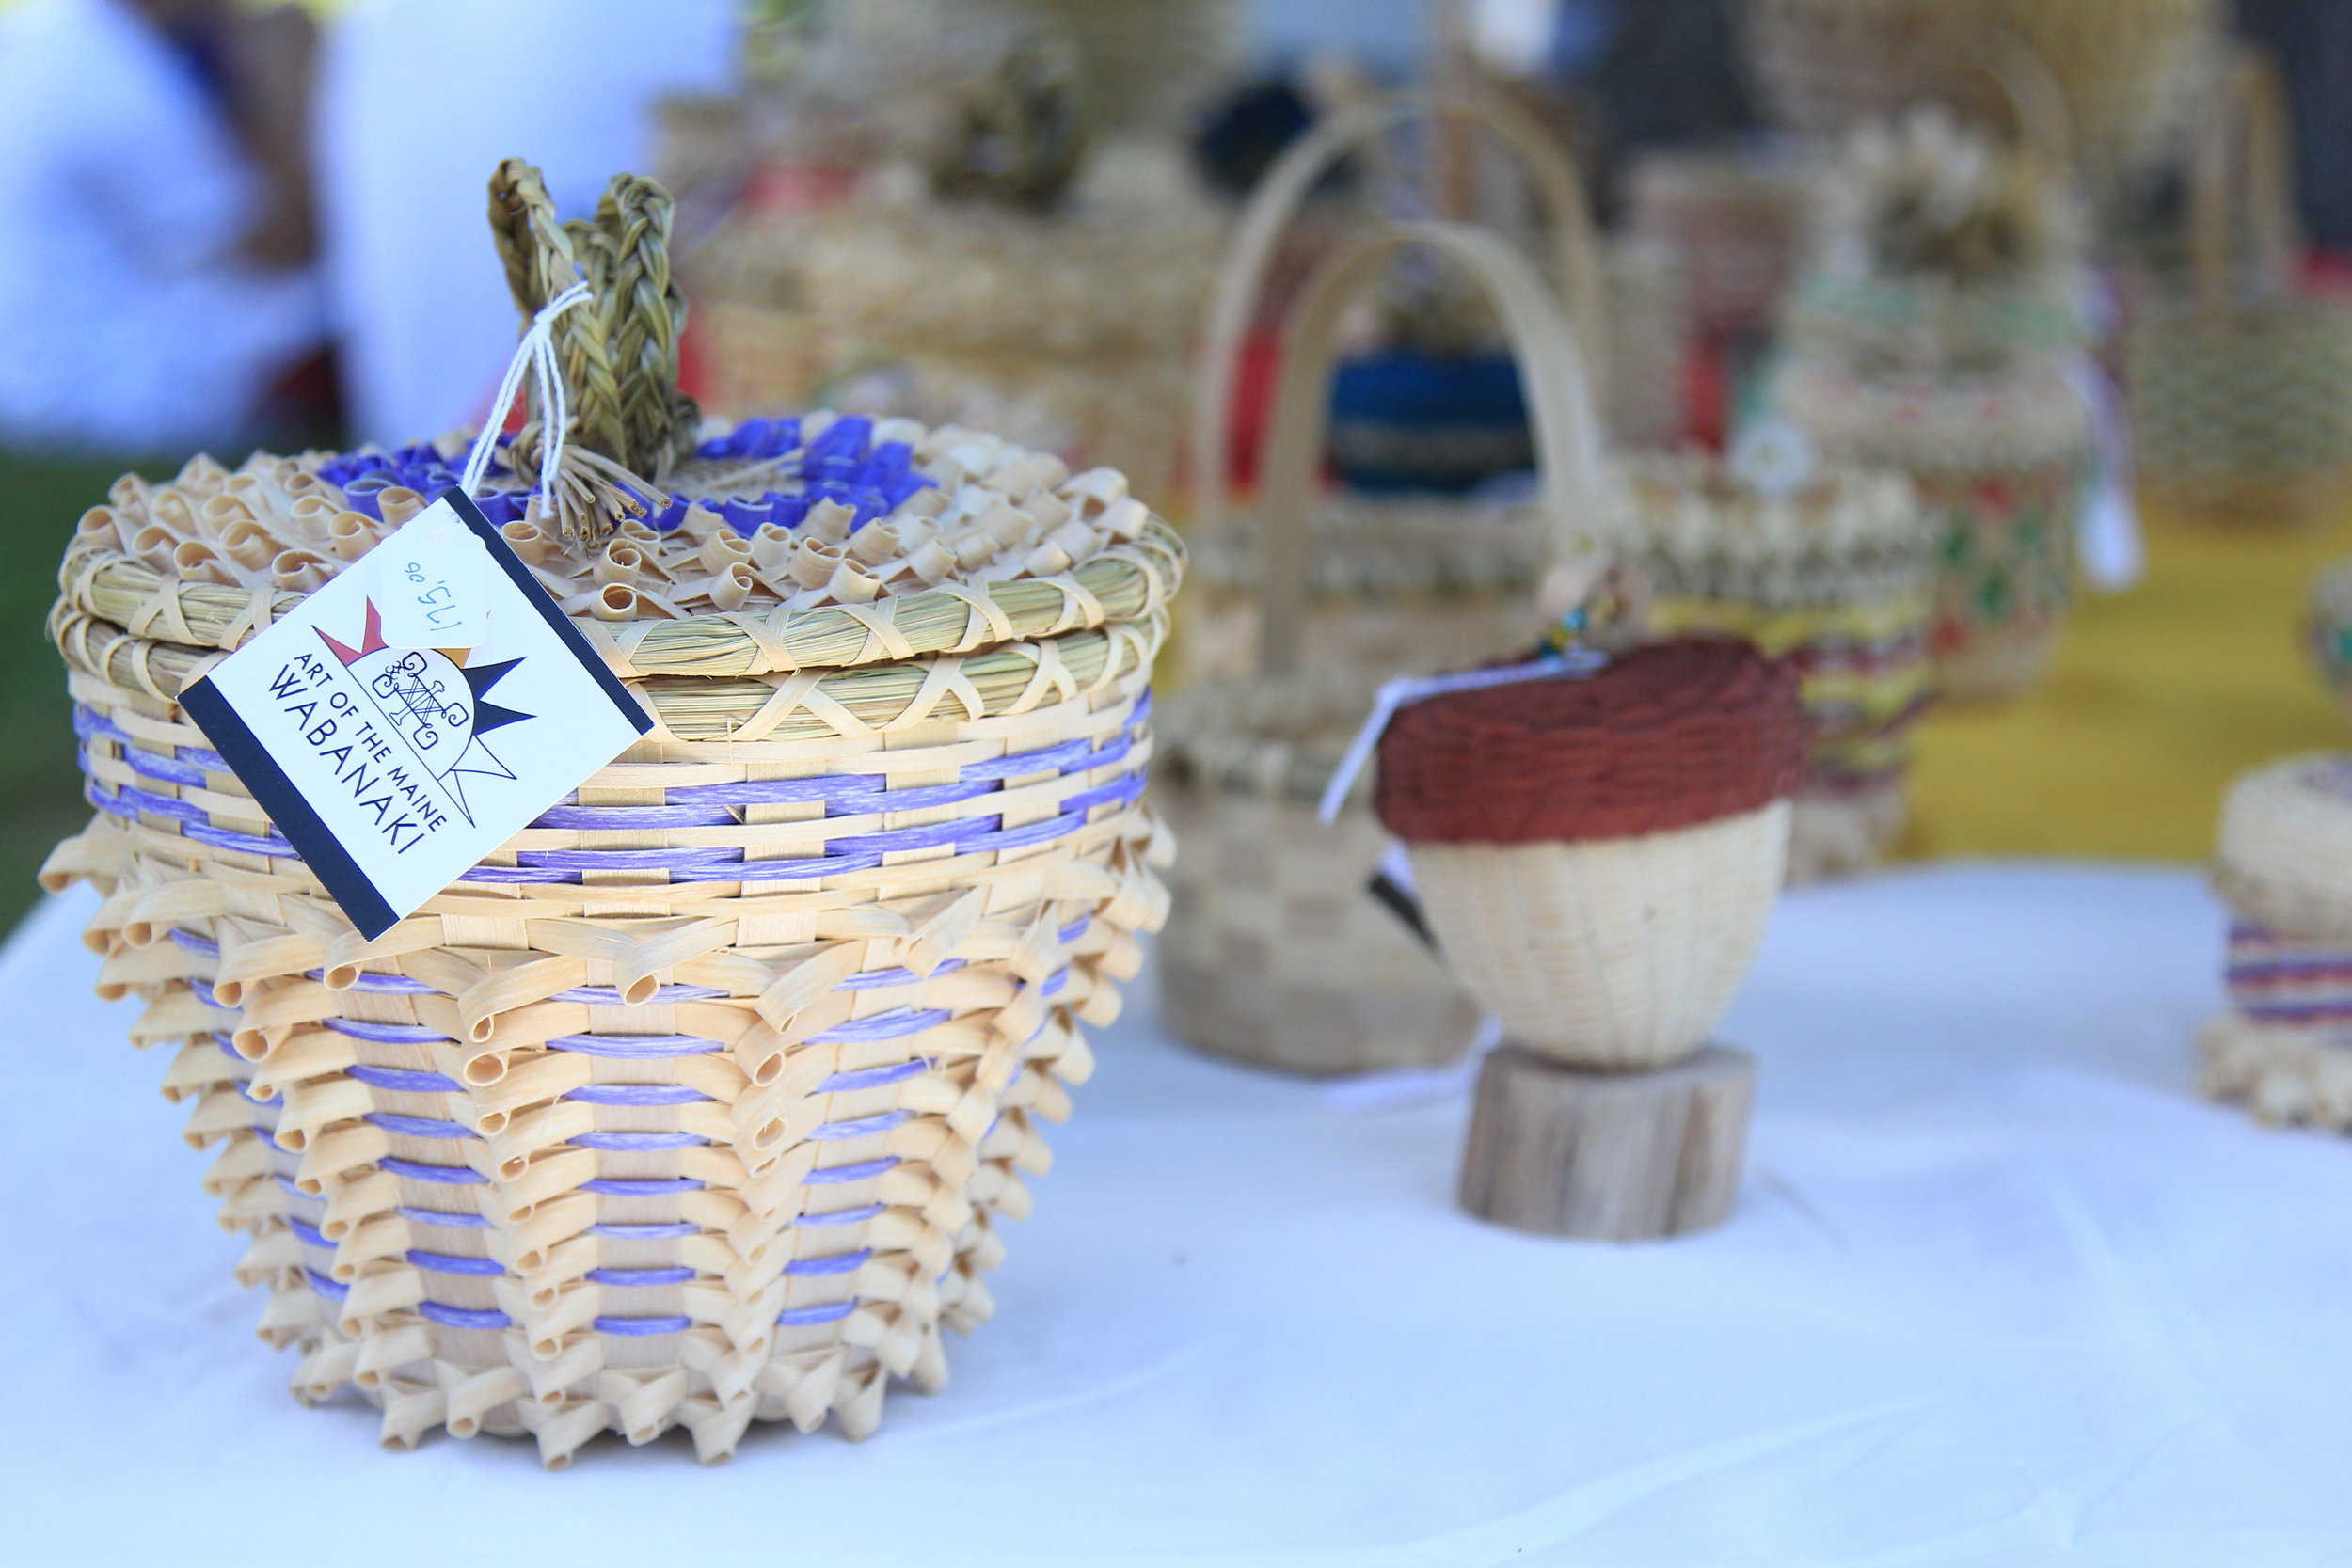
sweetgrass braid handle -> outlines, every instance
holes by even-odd
[[[2252,257],[2266,278],[2279,277],[2301,245],[2293,179],[2294,138],[2285,94],[2275,64],[2265,51],[2243,45],[2233,53],[2220,102],[2202,128],[2191,169],[2187,201],[2191,260],[2198,303],[2209,321],[2224,320],[2234,299],[2233,263],[2241,232],[2251,238]]]
[[[588,308],[572,309],[556,322],[552,334],[573,413],[568,439],[637,473],[659,479],[674,461],[690,452],[698,410],[678,389],[679,344],[688,309],[671,272],[668,247],[675,208],[660,183],[635,175],[617,175],[609,183],[593,219],[560,223],[538,169],[518,158],[501,163],[489,184],[489,220],[509,286],[525,327],[548,302],[584,277],[594,296]]]
[[[1352,106],[1333,114],[1285,150],[1260,182],[1236,228],[1217,279],[1200,364],[1192,436],[1196,528],[1204,536],[1224,520],[1231,480],[1232,413],[1242,355],[1275,248],[1313,188],[1341,160],[1405,124],[1453,117],[1476,122],[1517,159],[1550,222],[1556,282],[1592,365],[1605,364],[1605,309],[1596,230],[1579,173],[1555,137],[1524,110],[1497,93],[1453,91],[1404,94]]]
[[[1579,553],[1579,518],[1592,515],[1602,496],[1602,442],[1576,338],[1554,295],[1521,252],[1491,231],[1466,225],[1414,223],[1388,227],[1355,241],[1318,270],[1306,288],[1285,331],[1280,375],[1266,455],[1259,535],[1260,673],[1276,676],[1297,669],[1308,598],[1310,522],[1328,424],[1328,383],[1336,358],[1340,320],[1352,299],[1377,280],[1397,252],[1417,244],[1432,246],[1470,275],[1499,310],[1526,389],[1540,481],[1538,504],[1550,557],[1556,563]]]

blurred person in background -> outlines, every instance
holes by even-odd
[[[341,16],[328,39],[321,99],[322,213],[326,260],[355,436],[391,445],[431,436],[479,420],[514,349],[518,324],[486,221],[486,184],[501,160],[520,155],[539,166],[564,217],[587,216],[612,173],[651,169],[651,104],[667,90],[723,87],[733,79],[737,6],[726,0],[360,0]]]
[[[280,378],[323,345],[324,300],[314,270],[308,126],[316,38],[307,12],[241,8],[226,0],[34,0],[0,16],[0,204],[12,229],[0,265],[0,438],[17,449],[183,454],[201,446],[224,446],[250,431]]]

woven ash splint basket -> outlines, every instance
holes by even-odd
[[[1799,131],[1820,135],[1895,114],[1927,94],[1956,56],[2007,33],[2043,61],[2063,90],[2083,172],[2100,188],[2120,197],[2138,186],[2184,144],[2192,129],[2226,28],[2226,8],[2217,0],[1746,0],[1746,31],[1756,75],[1774,118]]]
[[[2306,627],[2307,644],[2317,668],[2341,709],[2352,718],[2352,561],[2328,567],[2314,579],[2309,602]]]
[[[2352,483],[2352,304],[2304,292],[2294,277],[2302,245],[2295,214],[2292,138],[2282,87],[2269,63],[2249,51],[2233,66],[2223,110],[2212,117],[2192,171],[2189,201],[2191,277],[2150,301],[2132,336],[2128,364],[2131,403],[2144,481],[2152,496],[2177,512],[2204,518],[2258,522],[2317,518]]]
[[[2352,1132],[2352,756],[2311,755],[2274,764],[2240,779],[2226,798],[2212,879],[2233,913],[2226,967],[2230,1008],[2202,1032],[2200,1088],[2212,1099],[2245,1101],[2265,1122],[2302,1122]]]
[[[2040,680],[2072,600],[2077,533],[2097,463],[2096,424],[2084,388],[2083,331],[2073,302],[2080,274],[2080,233],[2058,181],[2068,135],[2058,94],[2029,57],[2012,51],[1953,72],[1954,85],[1979,74],[1997,87],[2015,128],[2015,147],[1999,150],[1931,104],[1894,126],[1855,133],[1825,185],[1819,257],[1788,316],[1790,352],[1772,389],[1779,408],[1836,460],[1907,471],[1938,534],[1939,566],[1931,646],[1940,691],[1956,698],[1992,700],[2015,696]]]
[[[1671,1065],[1703,1047],[1753,962],[1784,876],[1792,795],[1804,776],[1804,728],[1793,671],[1731,641],[1686,640],[1635,649],[1587,679],[1546,679],[1433,697],[1401,710],[1380,743],[1379,820],[1408,846],[1421,901],[1449,965],[1518,1042],[1581,1068],[1650,1069]]]
[[[1261,610],[1258,573],[1269,529],[1263,502],[1237,517],[1232,496],[1233,409],[1247,339],[1280,241],[1320,181],[1345,158],[1375,149],[1400,131],[1457,119],[1482,131],[1524,179],[1546,228],[1548,272],[1597,386],[1622,388],[1627,434],[1657,435],[1661,421],[1645,411],[1661,356],[1678,361],[1683,330],[1674,292],[1660,290],[1657,265],[1646,274],[1602,255],[1578,174],[1550,133],[1508,99],[1495,93],[1452,92],[1383,99],[1332,115],[1285,150],[1253,195],[1228,248],[1206,333],[1190,437],[1200,473],[1187,532],[1196,553],[1193,587],[1183,610],[1179,657],[1186,681],[1231,681],[1255,673]],[[1362,676],[1457,667],[1499,653],[1495,626],[1530,605],[1549,547],[1542,523],[1526,510],[1427,495],[1333,495],[1310,508],[1311,596],[1300,609],[1308,628],[1298,643],[1310,664]]]
[[[1406,245],[1425,244],[1470,273],[1492,298],[1515,344],[1528,389],[1543,485],[1538,509],[1551,551],[1564,558],[1576,550],[1577,530],[1603,506],[1596,434],[1572,337],[1550,293],[1522,256],[1491,233],[1450,225],[1412,225],[1361,238],[1318,271],[1289,325],[1265,471],[1255,679],[1185,687],[1168,702],[1159,800],[1192,851],[1172,875],[1172,917],[1158,952],[1164,1022],[1186,1042],[1221,1055],[1300,1072],[1329,1073],[1443,1063],[1470,1047],[1477,1015],[1429,953],[1364,890],[1387,846],[1360,787],[1329,827],[1318,822],[1316,807],[1385,676],[1397,666],[1335,670],[1308,662],[1309,531],[1305,522],[1324,445],[1327,386],[1341,314]],[[1534,644],[1542,628],[1530,594],[1524,636],[1515,637],[1501,606],[1489,611],[1485,631],[1491,656]],[[1423,667],[1425,644],[1409,644],[1406,668]]]
[[[1108,1021],[1165,898],[1147,863],[1167,846],[1139,800],[1150,746],[1148,677],[1184,562],[1180,542],[1108,473],[1082,474],[974,434],[839,419],[748,426],[697,447],[653,416],[673,391],[675,299],[664,299],[660,189],[624,181],[596,226],[557,229],[535,179],[501,179],[509,258],[526,315],[582,264],[597,296],[556,325],[571,386],[618,388],[608,407],[682,453],[661,461],[596,428],[597,399],[582,393],[555,506],[525,489],[527,426],[482,502],[658,722],[648,736],[377,942],[363,941],[176,705],[182,689],[447,483],[458,444],[219,466],[200,457],[161,489],[127,478],[83,521],[56,613],[98,817],[43,868],[50,888],[87,878],[108,895],[86,939],[106,956],[101,992],[146,999],[133,1039],[176,1046],[166,1092],[192,1103],[189,1140],[221,1147],[204,1183],[251,1242],[238,1276],[271,1289],[262,1337],[304,1352],[294,1392],[314,1402],[349,1382],[383,1409],[383,1441],[531,1433],[551,1466],[607,1428],[639,1443],[683,1425],[705,1461],[725,1458],[754,1418],[872,1432],[890,1378],[934,1390],[946,1376],[939,1332],[985,1320],[1000,1221],[1027,1208],[1021,1178],[1046,1168],[1036,1121],[1061,1117],[1090,1060],[1080,1024]],[[612,530],[599,548],[552,529]]]
[[[1766,497],[1705,457],[1640,459],[1626,466],[1632,504],[1623,525],[1600,535],[1609,552],[1641,569],[1656,596],[1648,617],[1653,634],[1740,636],[1798,670],[1809,733],[1809,772],[1795,801],[1789,873],[1794,881],[1860,870],[1881,859],[1902,831],[1915,726],[1931,695],[1928,630],[1933,597],[1935,539],[1906,478],[1897,473],[1832,467],[1788,497]]]

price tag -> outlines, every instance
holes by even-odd
[[[653,727],[653,722],[469,499],[453,492],[184,690],[180,703],[360,931],[372,941],[443,890]],[[404,642],[390,634],[395,625],[432,642]],[[404,592],[410,596],[400,616],[389,609]],[[420,531],[437,513],[449,522]]]
[[[486,547],[473,536],[453,503],[444,498],[418,515],[370,552],[358,569],[373,572],[376,590],[369,595],[379,610],[383,639],[389,646],[405,648],[473,649],[487,637],[487,586],[493,567]]]

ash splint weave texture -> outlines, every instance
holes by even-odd
[[[1439,695],[1403,709],[1382,738],[1376,811],[1383,825],[1408,844],[1423,910],[1450,967],[1517,1043],[1581,1067],[1615,1070],[1669,1067],[1702,1047],[1752,963],[1787,866],[1791,795],[1804,779],[1804,723],[1794,672],[1739,642],[1690,640],[1641,647],[1589,678],[1539,680]]]
[[[1165,899],[1146,862],[1156,828],[1139,802],[1149,751],[1149,665],[1165,620],[1150,616],[989,653],[884,662],[915,694],[876,722],[828,695],[818,672],[771,677],[768,699],[718,740],[680,739],[677,705],[716,681],[631,681],[659,728],[495,856],[373,944],[364,942],[174,705],[157,643],[89,666],[87,639],[66,640],[96,821],[51,858],[51,886],[87,876],[111,895],[87,940],[109,957],[103,986],[148,999],[134,1040],[177,1046],[166,1091],[193,1101],[189,1141],[221,1147],[204,1182],[253,1242],[239,1276],[271,1288],[262,1336],[305,1351],[294,1392],[313,1400],[350,1381],[383,1406],[385,1442],[407,1447],[430,1430],[533,1433],[550,1465],[608,1427],[639,1443],[683,1423],[705,1459],[725,1457],[754,1418],[871,1432],[889,1376],[936,1389],[946,1372],[938,1332],[986,1319],[999,1219],[1026,1212],[1022,1177],[1046,1168],[1037,1121],[1061,1118],[1090,1063],[1080,1023],[1108,1022]],[[992,658],[1026,665],[1030,677],[990,697],[974,680]],[[107,665],[150,675],[147,685],[115,685]]]
[[[2233,787],[2225,802],[2213,871],[2215,887],[2233,911],[2225,968],[2229,1006],[2201,1035],[2201,1089],[2212,1098],[2245,1101],[2260,1118],[2352,1131],[2352,900],[2344,892],[2352,863],[2352,757],[2318,755],[2290,759],[2249,774]]]
[[[1677,454],[1630,465],[1631,507],[1624,527],[1604,536],[1612,548],[1643,570],[1658,596],[1648,618],[1653,633],[1740,636],[1798,670],[1809,726],[1811,768],[1794,811],[1790,874],[1796,880],[1858,869],[1880,858],[1903,825],[1915,727],[1929,701],[1931,675],[1927,636],[1934,579],[1933,535],[1910,485],[1899,475],[1831,467],[1791,496],[1768,496],[1700,458]]]
[[[1537,681],[1448,695],[1406,706],[1392,721],[1380,745],[1377,810],[1383,824],[1408,843],[1518,844],[1613,838],[1666,832],[1757,810],[1794,792],[1804,776],[1804,729],[1793,669],[1730,640],[1686,639],[1638,647],[1589,679]]]
[[[1424,246],[1469,274],[1492,299],[1510,334],[1530,401],[1542,478],[1535,508],[1543,547],[1565,562],[1576,554],[1581,527],[1604,510],[1598,441],[1576,346],[1558,302],[1525,259],[1491,233],[1455,225],[1412,225],[1371,231],[1326,261],[1307,285],[1288,323],[1265,471],[1255,577],[1256,678],[1189,686],[1170,703],[1164,796],[1180,832],[1194,847],[1174,883],[1174,911],[1157,963],[1165,1023],[1189,1044],[1245,1062],[1320,1074],[1445,1063],[1470,1047],[1477,1017],[1428,952],[1363,892],[1385,845],[1359,789],[1330,824],[1314,810],[1374,697],[1372,683],[1395,666],[1332,671],[1309,658],[1326,626],[1309,621],[1311,536],[1307,520],[1326,443],[1328,379],[1343,313],[1406,246]],[[1497,603],[1486,617],[1487,657],[1512,651],[1508,617]],[[1435,642],[1416,626],[1405,667],[1422,666]]]
[[[134,1041],[175,1047],[166,1093],[192,1103],[188,1140],[219,1149],[205,1179],[227,1226],[252,1237],[239,1277],[269,1288],[262,1338],[302,1351],[294,1394],[315,1401],[350,1383],[383,1410],[383,1441],[530,1433],[551,1466],[607,1429],[639,1444],[683,1425],[705,1461],[726,1458],[755,1418],[871,1433],[892,1377],[935,1390],[946,1377],[940,1335],[991,1315],[984,1274],[1048,1156],[1036,1124],[1061,1118],[1091,1062],[1081,1025],[1107,1022],[1164,909],[1165,837],[1140,801],[1151,751],[1149,677],[1184,566],[1182,544],[1105,470],[1062,483],[1059,464],[920,456],[925,484],[961,487],[946,515],[1018,520],[952,580],[898,573],[890,591],[646,615],[642,594],[580,623],[656,727],[576,792],[375,942],[364,941],[177,705],[181,691],[305,591],[301,582],[190,580],[176,551],[143,561],[127,547],[153,529],[343,514],[363,477],[348,463],[255,457],[234,475],[201,458],[162,491],[125,488],[69,552],[52,629],[67,661],[95,820],[50,857],[46,885],[90,879],[108,895],[86,939],[105,957],[101,991],[147,1001]],[[1034,541],[1040,508],[1071,524],[1125,518],[1119,544],[1089,535],[1082,562]],[[763,469],[804,503],[828,476],[821,451]],[[710,537],[798,532],[770,506]],[[863,522],[834,509],[850,543],[888,532],[880,503]]]

